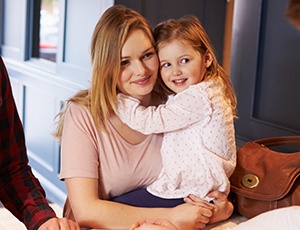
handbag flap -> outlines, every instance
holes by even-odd
[[[267,201],[271,201],[280,199],[288,193],[300,173],[300,152],[292,153],[281,153],[273,150],[254,142],[248,142],[237,151],[237,165],[233,174],[230,178],[231,186],[231,191],[249,198]]]

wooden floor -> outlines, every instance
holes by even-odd
[[[11,214],[8,210],[4,208],[2,204],[0,202],[0,230],[26,230],[26,228],[23,223],[22,223]],[[56,204],[50,204],[50,205],[54,210],[56,212],[57,216],[61,217],[62,215],[62,208]]]

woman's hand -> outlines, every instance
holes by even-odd
[[[169,220],[180,230],[185,230],[187,229],[191,230],[196,229],[200,229],[204,228],[209,221],[213,213],[212,210],[214,208],[199,206],[201,205],[194,205],[186,203],[177,206],[171,209],[171,215],[169,216]]]
[[[196,205],[202,207],[207,207],[211,208],[212,212],[212,214],[210,218],[209,223],[213,223],[228,219],[231,215],[234,209],[232,203],[228,201],[227,196],[227,195],[221,192],[217,191],[211,191],[207,196],[213,199],[213,204],[206,201],[194,195],[190,195],[184,199],[185,202],[191,204]]]
[[[179,229],[168,220],[164,219],[146,219],[141,221],[140,221],[137,223],[133,224],[130,230],[177,230]]]

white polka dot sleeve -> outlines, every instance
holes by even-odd
[[[118,106],[117,113],[122,121],[133,129],[145,134],[169,132],[184,128],[202,120],[204,125],[209,122],[210,116],[208,115],[212,113],[211,105],[206,92],[205,91],[206,84],[203,84],[204,87],[199,87],[199,83],[196,87],[192,86],[174,96],[170,97],[167,103],[157,106],[159,107],[151,106],[147,107],[141,106],[139,100],[122,94],[118,94]]]

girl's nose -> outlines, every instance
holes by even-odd
[[[175,66],[174,68],[173,66],[173,74],[174,76],[178,76],[182,74],[182,73],[179,67]]]

